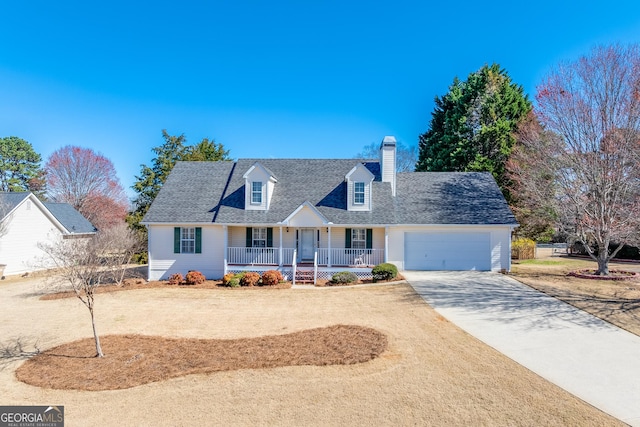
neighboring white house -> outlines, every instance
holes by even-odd
[[[317,277],[328,278],[337,271],[351,270],[361,277],[370,276],[372,266],[384,262],[394,263],[400,270],[510,270],[511,232],[518,224],[490,173],[396,172],[396,140],[385,136],[380,148],[380,160],[336,159],[243,159],[233,162],[178,162],[142,221],[148,228],[149,280],[165,279],[173,273],[199,270],[209,278],[217,279],[230,272],[278,269],[291,279],[300,270],[312,270]]]
[[[30,192],[0,192],[0,264],[4,266],[4,275],[10,275],[21,274],[41,269],[46,267],[44,254],[38,246],[39,243],[49,242],[64,238],[81,238],[93,235],[96,230],[85,218],[70,205],[65,203],[43,203]]]

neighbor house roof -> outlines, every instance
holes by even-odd
[[[66,203],[61,203],[45,202],[44,205],[59,222],[72,234],[83,234],[96,232],[96,229],[86,218],[70,205]]]
[[[24,200],[29,196],[30,192],[0,192],[0,220],[2,219],[12,211]]]
[[[0,220],[10,213],[25,200],[31,197],[34,203],[41,205],[55,220],[71,234],[83,234],[96,232],[95,227],[83,216],[77,210],[67,203],[40,202],[31,192],[0,192]]]
[[[515,219],[490,173],[454,173],[422,172],[398,173],[396,181],[396,197],[392,195],[391,183],[381,181],[380,163],[376,160],[345,159],[241,159],[236,162],[178,162],[143,219],[143,223],[209,223],[232,224],[276,224],[281,222],[303,203],[310,202],[330,223],[347,225],[420,224],[498,224],[517,225]],[[257,161],[278,177],[268,211],[244,210],[245,172]],[[348,211],[345,175],[358,163],[362,163],[375,176],[372,184],[373,200],[371,211]]]

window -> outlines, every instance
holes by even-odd
[[[262,248],[267,247],[267,228],[253,228],[252,231],[252,247],[260,247]]]
[[[254,204],[261,204],[262,202],[262,182],[258,181],[254,181],[253,183],[252,181],[251,196],[251,203]]]
[[[355,228],[351,230],[351,248],[356,249],[366,249],[366,229],[355,229]]]
[[[183,227],[181,230],[181,234],[180,243],[181,253],[195,253],[196,241],[196,237],[195,228],[191,227],[192,228]]]
[[[363,182],[355,182],[354,185],[354,204],[364,204],[365,202],[365,183]]]

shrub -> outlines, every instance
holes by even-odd
[[[180,285],[183,281],[184,279],[181,273],[175,273],[171,275],[168,280],[169,285]]]
[[[331,279],[331,282],[335,284],[347,284],[354,283],[358,281],[358,278],[355,273],[354,273],[347,271],[342,271],[344,272],[339,272],[333,275]]]
[[[258,273],[252,272],[247,272],[240,280],[239,282],[241,286],[253,286],[257,285],[260,279],[260,275]]]
[[[229,281],[227,286],[232,287],[240,287],[240,278],[236,275],[234,275]]]
[[[526,238],[517,238],[512,241],[511,258],[520,260],[527,259],[531,259],[535,258],[535,250],[536,244],[533,240]]]
[[[283,281],[283,277],[280,271],[274,270],[268,270],[263,273],[262,278],[262,284],[266,286],[270,286],[275,285]]]
[[[398,273],[397,267],[393,264],[389,263],[382,263],[377,265],[372,269],[372,273],[374,282],[386,280],[390,280],[396,277]]]
[[[191,285],[195,285],[204,283],[206,279],[204,275],[201,272],[197,271],[189,271],[186,276],[185,278],[186,284]]]
[[[235,274],[233,273],[228,273],[223,276],[222,283],[224,286],[228,286],[230,281],[235,277]]]

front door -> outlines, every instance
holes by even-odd
[[[313,261],[314,257],[314,229],[301,229],[300,232],[299,248],[300,258],[301,261]]]

